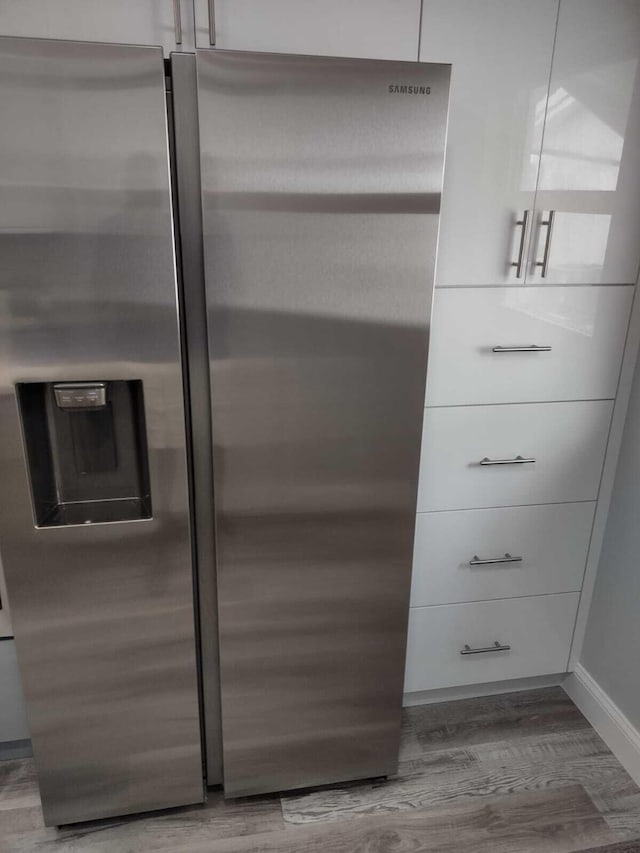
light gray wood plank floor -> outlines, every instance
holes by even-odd
[[[25,759],[0,762],[0,852],[139,853],[150,851],[265,853],[468,853],[562,853],[569,850],[596,853],[640,853],[640,790],[560,688],[546,689],[410,708],[405,710],[400,766],[395,777],[285,795],[225,801],[220,792],[211,791],[206,805],[53,829],[43,827],[33,761]]]

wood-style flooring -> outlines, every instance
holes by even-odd
[[[640,791],[603,742],[559,687],[410,708],[405,711],[400,765],[396,777],[285,795],[225,801],[219,792],[211,791],[206,805],[53,829],[43,827],[33,762],[29,759],[0,762],[0,851],[143,853],[147,851],[180,851],[184,853],[416,853],[563,853],[570,851],[597,853],[640,853]]]

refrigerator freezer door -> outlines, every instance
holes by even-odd
[[[202,51],[197,55],[206,278],[211,377],[219,605],[224,777],[226,795],[243,795],[392,773],[396,769],[429,322],[442,176],[450,66]]]
[[[2,327],[0,338],[0,541],[46,823],[59,824],[199,801],[203,799],[194,626],[185,438],[162,54],[161,49],[0,38],[0,312]],[[59,387],[77,383],[105,384],[114,427],[109,466],[102,460],[85,484],[83,470],[52,468],[56,480],[77,476],[79,497],[67,489],[66,519],[53,526],[37,526],[28,485],[54,436],[41,416],[42,441],[34,443],[29,477],[22,438],[17,393],[32,417],[32,392],[45,382]],[[104,524],[89,508],[115,497],[100,491],[103,480],[128,498],[122,451],[125,439],[114,406],[116,388],[135,388],[143,411],[139,452],[147,459],[152,517]],[[52,390],[49,402],[61,419],[99,419],[107,410],[57,409]],[[79,499],[88,515],[76,519]]]

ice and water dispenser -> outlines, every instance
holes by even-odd
[[[142,382],[138,380],[115,380],[110,381],[30,383],[20,383],[16,386],[27,456],[36,525],[42,527],[132,520],[152,517]]]

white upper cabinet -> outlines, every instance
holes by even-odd
[[[236,50],[404,60],[417,60],[421,0],[306,0],[195,0],[197,46]]]
[[[436,285],[516,284],[525,277],[527,234],[523,234],[522,218],[524,210],[533,210],[558,4],[555,0],[423,0],[420,61],[452,63],[449,123],[436,278]],[[510,264],[517,262],[521,241],[523,262],[520,269]]]
[[[539,283],[634,283],[637,277],[640,251],[640,2],[636,0],[562,0],[561,5],[548,101],[528,279]],[[546,245],[548,260],[545,279],[540,265],[543,260]],[[546,225],[553,210],[551,234]]]
[[[194,50],[194,29],[193,6],[189,0],[93,0],[0,0],[0,35],[7,36],[162,46],[166,56],[171,51]]]

